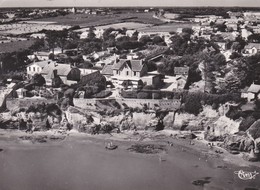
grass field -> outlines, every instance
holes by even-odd
[[[7,43],[0,43],[0,53],[6,53],[11,52],[20,51],[30,48],[33,44],[35,40],[33,39],[29,39],[31,40],[22,41],[18,41]]]
[[[106,29],[110,27],[114,28],[115,29],[120,29],[124,28],[129,29],[139,29],[148,27],[152,26],[151,24],[147,24],[135,22],[121,22],[123,23],[119,23],[106,25],[96,27],[96,29]]]
[[[9,24],[0,25],[0,34],[12,34],[16,35],[30,33],[38,32],[44,29],[49,30],[61,30],[65,28],[70,28],[70,26],[64,25],[51,24],[41,23],[22,23],[23,22],[19,23]]]
[[[103,15],[96,15],[76,14],[70,14],[68,15],[49,18],[33,20],[36,21],[42,21],[55,22],[56,24],[69,25],[78,25],[82,27],[99,26],[118,23],[125,22],[137,22],[147,24],[160,24],[164,23],[159,19],[153,18],[153,13],[121,13],[123,14]]]
[[[191,28],[193,26],[199,25],[195,23],[179,23],[175,22],[177,23],[167,23],[160,25],[154,26],[138,29],[139,32],[176,32],[178,28]]]

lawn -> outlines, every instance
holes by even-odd
[[[164,23],[159,19],[153,18],[153,13],[120,13],[122,14],[102,15],[97,15],[77,14],[70,14],[68,15],[49,18],[39,19],[33,21],[42,21],[55,22],[56,24],[69,25],[78,25],[82,27],[98,26],[112,24],[126,22],[137,22],[147,24],[160,24]]]
[[[27,49],[28,49],[33,45],[35,40],[33,39],[29,39],[31,40],[22,41],[18,41],[7,43],[0,43],[0,53],[6,53],[10,52],[21,51]]]

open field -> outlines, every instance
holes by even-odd
[[[106,25],[96,27],[96,29],[106,29],[111,27],[115,29],[120,29],[124,28],[129,29],[140,29],[148,27],[149,27],[153,26],[150,24],[146,24],[135,22],[121,22],[123,23],[119,23]]]
[[[196,26],[199,24],[193,23],[180,23],[174,22],[176,23],[168,23],[156,26],[154,26],[138,29],[139,32],[176,32],[178,28],[191,28],[192,26]]]
[[[43,21],[54,22],[58,24],[65,25],[78,25],[82,27],[98,26],[112,24],[124,22],[137,22],[147,24],[160,24],[164,23],[159,19],[153,18],[153,13],[121,13],[123,14],[103,15],[96,15],[76,14],[70,14],[65,16],[61,16],[49,18],[34,20],[37,21]]]
[[[23,41],[28,40],[26,38],[22,38],[10,37],[1,37],[0,35],[0,43],[8,43],[18,41]]]
[[[0,43],[0,53],[5,53],[19,51],[24,50],[30,48],[33,44],[35,40],[33,39],[29,39],[31,40],[22,41],[18,41],[7,43]]]
[[[8,24],[0,25],[0,34],[12,34],[16,35],[29,33],[33,33],[38,32],[44,29],[47,30],[61,30],[65,28],[70,28],[70,26],[59,25],[55,24],[49,24],[38,22],[40,23],[27,23],[19,22],[21,23]]]

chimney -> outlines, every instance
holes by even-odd
[[[57,69],[56,69],[54,70],[53,71],[53,76],[56,77],[58,76],[57,71]]]

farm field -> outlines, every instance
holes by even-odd
[[[153,26],[149,27],[145,27],[145,28],[138,29],[139,32],[176,32],[178,28],[191,28],[192,26],[196,26],[199,24],[195,23],[180,23],[174,22],[176,23],[167,23],[160,25]]]
[[[106,29],[111,27],[115,29],[120,29],[124,28],[129,29],[139,29],[149,27],[153,25],[149,24],[145,24],[136,22],[121,22],[123,23],[119,23],[106,25],[96,27],[96,29]]]
[[[35,41],[34,39],[29,39],[31,40],[22,41],[18,41],[7,43],[0,43],[0,53],[6,53],[10,52],[21,51],[29,48],[33,45]]]
[[[34,21],[38,21],[55,22],[56,24],[63,25],[78,25],[83,28],[86,27],[95,26],[99,26],[113,24],[125,22],[135,22],[147,24],[161,24],[164,22],[158,19],[154,18],[153,17],[153,13],[121,13],[123,14],[103,15],[96,15],[76,14],[71,14],[63,16],[33,20]]]
[[[11,34],[16,35],[29,33],[33,33],[38,32],[44,29],[49,30],[61,30],[65,28],[69,28],[71,27],[67,25],[63,25],[49,24],[44,22],[44,23],[39,22],[37,23],[33,23],[19,22],[21,23],[8,24],[0,25],[0,34]]]

